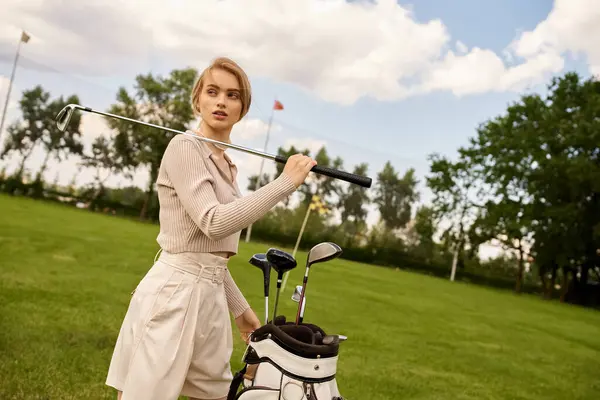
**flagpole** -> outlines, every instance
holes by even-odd
[[[292,253],[292,257],[295,258],[304,231],[310,214],[311,213],[312,203],[311,203],[307,209],[299,234]],[[289,274],[290,271],[286,271],[284,274],[284,278],[282,283],[281,290],[283,292],[285,292],[285,289],[287,281]]]
[[[272,122],[275,110],[275,106],[273,106],[269,120],[264,147],[264,152],[267,152],[267,147],[269,139]],[[255,191],[261,187],[261,179],[264,163],[264,158],[261,158],[261,162],[259,172],[255,186]],[[252,228],[252,223],[247,227],[245,241],[247,244],[250,240]]]
[[[3,132],[4,124],[7,111],[13,82],[20,53],[21,43],[25,42],[26,44],[30,37],[23,31],[19,40],[17,50],[14,61],[8,88],[6,97],[3,109],[2,117],[0,121],[0,149],[2,146],[2,140],[1,140]]]
[[[328,212],[328,209],[325,203],[321,200],[319,195],[313,195],[310,202],[308,207],[294,248],[292,253],[292,257],[295,258],[298,249],[310,215],[313,209],[319,212],[320,214]],[[290,271],[284,272],[284,277],[281,288],[281,291],[284,292]]]

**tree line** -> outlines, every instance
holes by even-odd
[[[298,191],[296,205],[285,204],[275,209],[253,226],[253,238],[293,246],[308,206],[314,194],[320,196],[333,212],[326,215],[312,214],[300,248],[308,248],[322,240],[333,240],[343,246],[345,258],[397,268],[409,269],[447,278],[509,288],[517,292],[537,292],[546,298],[588,305],[600,304],[598,292],[600,277],[600,118],[600,83],[593,79],[584,80],[576,74],[568,73],[549,82],[547,95],[527,94],[508,106],[506,112],[480,124],[467,146],[459,148],[456,160],[437,154],[429,156],[430,170],[424,182],[434,196],[431,206],[419,205],[420,194],[414,168],[399,172],[389,161],[376,173],[372,189],[367,189],[314,173]],[[162,155],[174,133],[115,119],[106,120],[115,135],[99,135],[88,150],[81,143],[81,114],[76,112],[66,132],[57,130],[54,120],[59,110],[69,103],[80,103],[77,95],[52,99],[40,85],[24,92],[19,102],[21,118],[10,125],[0,156],[0,160],[12,154],[19,160],[19,168],[10,176],[2,175],[0,184],[3,192],[49,198],[70,196],[73,202],[82,202],[92,210],[108,210],[144,220],[157,221],[158,203],[154,187]],[[193,115],[189,105],[191,89],[198,75],[197,69],[175,69],[167,76],[137,75],[132,93],[120,87],[108,112],[178,130],[185,130]],[[85,187],[58,188],[42,180],[50,158],[61,162],[68,157],[79,157],[81,168],[93,168],[96,172],[94,181]],[[343,158],[330,155],[324,146],[313,155],[309,149],[292,147],[277,149],[278,154],[286,156],[299,152],[312,155],[321,165],[346,170]],[[132,186],[122,189],[106,188],[107,178],[118,174],[129,180],[140,167],[148,171],[148,180],[144,190]],[[481,260],[478,255],[479,246],[492,240],[501,244],[508,252],[493,260]],[[31,180],[26,180],[25,165],[34,149],[42,147],[47,155]],[[379,220],[374,226],[367,227],[367,209],[371,204],[378,210]],[[347,169],[357,174],[368,175],[369,164],[362,163]],[[261,186],[276,178],[284,167],[277,163],[275,175],[262,174]],[[259,178],[256,174],[249,179],[248,189],[253,191]]]

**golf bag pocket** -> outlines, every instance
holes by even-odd
[[[262,387],[277,388],[281,385],[282,373],[272,364],[268,362],[264,362],[256,365],[258,367],[252,380],[246,380],[246,384],[256,386]]]

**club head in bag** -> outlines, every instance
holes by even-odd
[[[304,288],[300,285],[299,285],[295,287],[295,290],[292,296],[292,300],[295,302],[299,303],[301,296],[302,288]],[[305,295],[303,302],[302,309],[301,307],[300,315],[298,319],[298,323],[302,323],[304,315],[305,308],[306,302],[306,297]]]
[[[328,261],[335,258],[339,257],[342,253],[342,249],[336,244],[332,242],[323,242],[314,246],[310,251],[308,255],[307,264],[309,266],[313,264]]]
[[[265,301],[265,324],[268,323],[268,319],[269,309],[268,302],[270,283],[270,275],[271,265],[264,253],[257,253],[252,256],[249,262],[261,270],[263,274],[263,286]]]
[[[296,323],[297,325],[300,318],[300,313],[303,308],[303,299],[305,295],[307,282],[310,268],[313,264],[328,261],[340,256],[342,253],[341,247],[332,242],[322,242],[312,247],[308,255],[306,265],[306,269],[303,281],[302,290],[298,307],[296,319]]]
[[[284,273],[288,272],[297,266],[297,262],[292,255],[284,251],[275,248],[271,248],[267,251],[266,256],[272,267],[277,273],[277,291],[273,315],[273,319],[275,319],[278,305],[281,287],[282,282]]]
[[[297,285],[295,288],[294,292],[292,295],[292,300],[299,303],[303,287],[302,285]]]
[[[327,345],[334,343],[338,343],[347,340],[347,337],[343,335],[326,335],[322,340],[322,344]]]

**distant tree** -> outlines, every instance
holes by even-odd
[[[481,194],[481,187],[477,179],[471,172],[469,162],[462,159],[452,163],[449,159],[433,153],[429,157],[430,163],[430,175],[426,178],[428,186],[433,193],[432,206],[432,216],[437,227],[442,227],[441,240],[443,249],[454,254],[451,269],[451,280],[453,280],[459,263],[464,259],[466,250],[469,246],[468,237],[469,229],[477,217],[480,207],[477,202]]]
[[[46,153],[41,166],[36,175],[35,182],[41,182],[43,174],[51,157],[60,161],[71,155],[80,155],[83,147],[79,139],[81,135],[80,128],[81,116],[78,112],[74,114],[67,130],[61,133],[56,126],[55,119],[59,111],[69,103],[79,104],[79,100],[76,95],[72,95],[63,100],[62,96],[50,102],[50,93],[44,90],[42,86],[38,85],[32,89],[24,91],[19,103],[22,119],[10,125],[8,129],[9,135],[5,142],[0,159],[13,152],[17,152],[21,158],[17,174],[20,178],[23,174],[25,164],[36,147],[40,144]]]
[[[419,200],[419,194],[416,189],[417,181],[414,176],[415,170],[411,167],[401,179],[389,160],[384,166],[383,170],[378,174],[373,197],[373,201],[378,207],[382,221],[385,223],[386,228],[391,230],[403,228],[410,220],[414,203]]]
[[[117,102],[110,107],[109,112],[131,118],[178,130],[186,130],[188,125],[193,119],[193,112],[189,104],[192,88],[198,74],[196,70],[192,68],[172,70],[169,76],[165,77],[149,74],[136,76],[135,94],[131,95],[124,88],[120,88],[117,95]],[[115,138],[115,148],[121,158],[123,167],[136,168],[144,165],[149,171],[149,179],[147,184],[146,195],[140,214],[140,219],[145,219],[149,204],[154,194],[154,188],[163,154],[172,138],[174,133],[118,119],[108,119],[109,126],[118,132]]]
[[[107,179],[116,174],[124,171],[125,166],[121,157],[115,147],[114,142],[111,138],[103,135],[97,137],[92,144],[91,150],[91,154],[84,154],[82,157],[81,167],[95,168],[95,173],[93,185],[96,191],[92,197],[92,203],[95,203],[99,197],[101,197],[105,190],[105,183]],[[129,179],[132,175],[126,171],[126,175]]]
[[[435,231],[435,224],[433,216],[433,211],[430,207],[422,206],[417,209],[415,217],[415,222],[412,231],[414,238],[413,251],[418,255],[429,261],[433,259],[436,246],[434,239]]]
[[[600,82],[593,78],[584,81],[577,74],[568,73],[552,80],[545,97],[537,94],[525,95],[508,107],[505,113],[482,124],[468,147],[459,149],[459,160],[455,163],[433,161],[431,170],[435,172],[430,184],[435,194],[445,194],[434,199],[435,207],[448,214],[461,212],[460,202],[452,199],[466,199],[463,204],[472,204],[475,199],[479,204],[469,236],[475,247],[489,239],[499,240],[507,249],[516,250],[517,259],[515,291],[522,291],[524,266],[531,256],[545,286],[550,289],[558,271],[563,270],[563,286],[570,288],[561,297],[586,304],[590,273],[600,267],[600,150]],[[468,186],[479,190],[469,195],[452,195],[468,193],[460,188]]]
[[[5,141],[2,152],[0,155],[0,159],[2,159],[6,156],[12,153],[18,153],[20,158],[19,165],[16,175],[17,178],[22,178],[26,163],[32,154],[35,147],[35,139],[28,130],[23,127],[20,122],[15,122],[8,127],[8,136]]]
[[[367,207],[371,201],[367,189],[357,185],[351,184],[340,184],[337,188],[338,199],[336,204],[341,216],[342,227],[349,238],[356,239],[360,231],[364,232],[366,225],[366,220],[368,213]],[[367,175],[368,166],[365,162],[354,167],[353,174],[364,176]]]
[[[69,125],[64,132],[60,131],[56,124],[55,119],[59,112],[68,104],[79,104],[79,99],[77,95],[72,95],[65,99],[62,96],[48,104],[45,111],[43,123],[45,127],[45,131],[40,140],[46,152],[45,157],[39,170],[36,177],[36,181],[40,182],[45,171],[48,163],[51,158],[60,162],[71,156],[81,156],[83,151],[83,145],[80,139],[81,137],[80,125],[81,119],[81,113],[74,113],[70,121]]]

